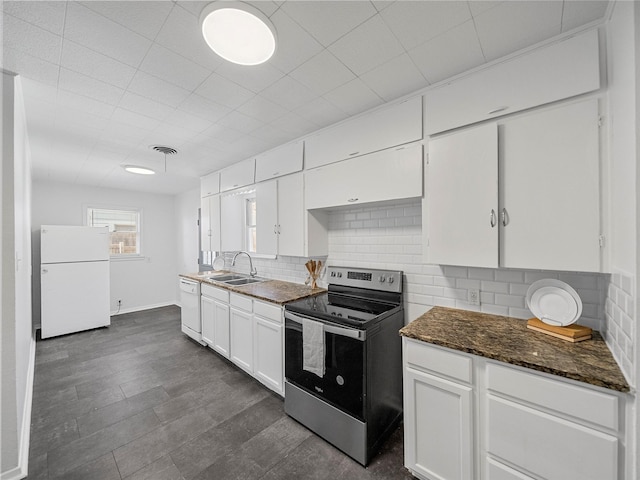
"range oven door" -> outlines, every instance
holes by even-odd
[[[303,370],[303,346],[301,316],[285,310],[285,376],[289,382],[364,422],[366,382],[365,370],[366,346],[366,331],[326,323],[312,317],[305,317],[324,324],[325,340],[325,373],[322,378],[313,373]]]

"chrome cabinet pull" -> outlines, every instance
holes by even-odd
[[[491,228],[494,228],[496,225],[496,213],[494,209],[492,209],[490,215],[490,224]]]
[[[503,208],[501,214],[501,221],[503,226],[506,227],[509,221],[508,216],[508,212],[507,214],[506,208]]]
[[[358,198],[352,198],[348,199],[348,202],[352,203],[358,201]]]
[[[277,225],[274,224],[274,228],[273,230],[274,234],[275,234],[279,233],[277,231]]]

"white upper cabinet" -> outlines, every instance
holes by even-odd
[[[225,169],[220,172],[220,192],[223,192],[249,185],[254,183],[255,173],[255,159],[251,158],[235,164]]]
[[[598,31],[592,30],[500,63],[440,87],[429,90],[425,95],[425,135],[430,135],[473,123],[593,91],[600,88]]]
[[[416,141],[422,139],[422,97],[416,97],[400,103],[351,119],[313,135],[305,140],[305,169],[313,168],[357,156]]]
[[[601,270],[600,226],[600,207],[599,116],[597,99],[585,101],[547,110],[504,122],[500,129],[500,144],[501,214],[502,236],[500,244],[500,264],[509,268],[530,268],[596,272]]]
[[[429,158],[425,173],[427,186],[423,207],[426,256],[429,263],[486,267],[497,267],[595,272],[602,271],[601,258],[599,127],[598,100],[589,99],[539,111],[500,122],[491,124],[474,127],[432,139],[429,144]]]
[[[220,230],[221,244],[221,251],[235,251],[244,250],[247,248],[244,236],[245,229],[244,226],[246,220],[247,196],[238,191],[232,191],[220,195],[220,210],[221,226]]]
[[[201,178],[201,198],[207,197],[211,195],[218,194],[220,191],[220,172],[215,172]]]
[[[498,127],[494,122],[430,140],[428,160],[425,170],[426,180],[424,213],[428,261],[435,264],[498,267]]]
[[[256,160],[255,175],[255,181],[260,182],[303,170],[303,155],[304,143],[301,139],[300,141],[289,143],[257,156]]]
[[[221,227],[220,204],[220,195],[212,195],[201,199],[201,249],[204,251],[220,251],[221,245]]]
[[[416,197],[422,197],[422,144],[418,143],[402,147],[390,149],[326,166],[305,172],[305,209],[315,209]]]

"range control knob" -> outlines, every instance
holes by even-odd
[[[394,283],[394,279],[393,277],[389,277],[388,282],[390,284]]]
[[[340,272],[337,273],[338,278],[341,278],[342,277],[342,273]]]
[[[380,276],[379,278],[379,282],[382,283],[383,283],[387,280],[386,279],[384,276]]]
[[[336,272],[334,271],[331,272],[331,277],[335,277],[336,276]]]

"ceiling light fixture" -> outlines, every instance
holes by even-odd
[[[154,170],[145,167],[133,165],[124,165],[123,167],[125,171],[136,174],[145,175],[152,175],[156,173]]]
[[[252,6],[236,1],[222,1],[206,6],[200,16],[200,23],[203,35],[208,46],[217,54],[224,59],[237,64],[250,66],[264,63],[274,54],[276,47],[276,35],[274,26],[264,14]]]

